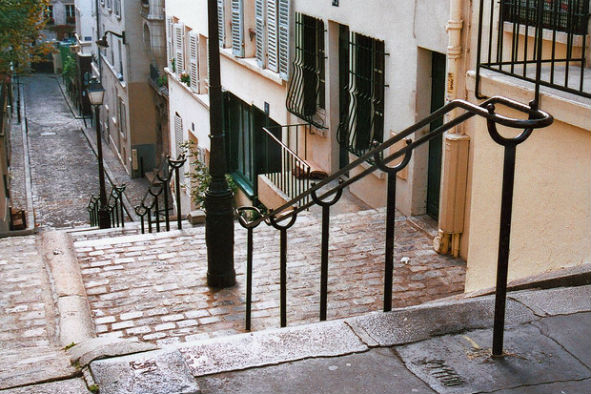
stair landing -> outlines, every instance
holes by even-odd
[[[203,226],[162,233],[75,241],[74,245],[98,335],[136,339],[164,345],[244,332],[246,231],[236,224],[235,229],[235,265],[237,284],[233,288],[221,290],[209,289],[206,284],[207,258]],[[385,211],[381,209],[337,215],[331,218],[328,294],[328,319],[333,320],[381,310],[383,301]],[[432,249],[430,237],[407,221],[405,217],[398,217],[396,225],[393,307],[409,306],[461,293],[464,288],[465,262],[436,254]],[[301,214],[292,229],[288,230],[287,282],[288,326],[318,321],[319,310],[320,254],[320,222],[311,214]],[[252,330],[279,327],[279,232],[263,224],[254,230],[254,261]]]

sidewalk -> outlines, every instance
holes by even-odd
[[[509,293],[507,304],[504,358],[490,358],[492,315],[494,300],[492,296],[466,300],[442,302],[396,310],[390,313],[376,313],[343,320],[201,341],[144,353],[90,362],[90,371],[102,394],[121,393],[333,393],[486,393],[491,392],[507,394],[583,394],[591,392],[591,286]],[[70,353],[77,357],[81,355],[75,346]]]

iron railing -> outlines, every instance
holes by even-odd
[[[107,200],[106,210],[108,211],[111,224],[111,227],[124,227],[126,209],[123,203],[123,193],[127,185],[123,184],[121,185],[112,185],[112,188]],[[99,197],[92,195],[86,209],[89,213],[91,226],[95,226],[99,225],[99,212],[101,209],[101,203]]]
[[[174,175],[177,229],[182,230],[181,195],[180,172],[186,161],[186,155],[182,154],[175,160],[169,157],[163,160],[154,180],[145,193],[139,205],[134,208],[136,213],[140,217],[141,227],[141,233],[145,234],[145,223],[147,220],[148,232],[152,233],[153,224],[157,233],[161,231],[161,220],[163,217],[165,231],[170,231],[170,213],[172,210],[172,197],[170,187],[170,183]]]
[[[272,184],[276,186],[289,199],[293,199],[310,188],[310,181],[312,173],[311,166],[306,162],[307,156],[307,136],[311,129],[311,125],[307,123],[262,128],[264,136],[263,143],[263,149],[265,150],[264,159],[258,174],[266,176]],[[301,203],[306,203],[309,201],[305,199]]]
[[[322,208],[322,221],[320,295],[320,320],[326,320],[327,300],[329,233],[330,207],[338,201],[344,188],[379,169],[388,174],[386,226],[384,290],[383,311],[390,311],[392,307],[392,290],[394,262],[394,223],[396,204],[396,174],[407,165],[414,150],[442,133],[476,115],[486,119],[489,134],[494,141],[504,147],[504,159],[502,197],[500,219],[500,237],[498,251],[497,282],[494,324],[493,355],[502,354],[510,235],[516,146],[526,140],[534,129],[545,127],[553,122],[552,116],[538,109],[535,102],[525,105],[506,98],[492,97],[478,106],[462,100],[452,101],[417,123],[384,142],[372,148],[366,153],[331,176],[326,178],[276,209],[264,214],[254,207],[239,207],[236,212],[241,226],[247,229],[246,316],[246,330],[251,328],[253,252],[253,229],[263,222],[280,231],[280,326],[287,326],[286,298],[287,292],[287,230],[295,223],[298,213],[315,204]],[[439,127],[413,141],[409,137],[434,121],[459,113],[463,109],[463,113],[449,119]],[[495,107],[498,103],[528,115],[528,119],[514,119],[495,113]],[[503,138],[497,131],[497,125],[524,130],[516,138]],[[406,138],[406,146],[392,154],[391,148],[394,144]],[[360,170],[357,174],[346,179],[343,177],[356,167]],[[398,158],[403,159],[396,165],[390,168],[387,164]],[[372,157],[374,164],[363,166]],[[329,186],[338,180],[338,186]]]
[[[300,118],[322,129],[326,126],[325,105],[325,62],[324,39],[324,22],[320,19],[316,19],[300,13],[295,14],[295,56],[292,63],[293,75],[286,101],[286,109]]]
[[[540,85],[545,86],[591,98],[591,79],[585,80],[585,73],[590,73],[585,52],[588,44],[589,0],[480,0],[476,76],[476,97],[485,98],[479,92],[481,69],[485,69],[516,77],[535,84],[535,97],[538,102]]]

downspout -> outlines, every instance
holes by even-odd
[[[469,137],[463,133],[462,125],[457,125],[445,134],[443,146],[444,150],[444,159],[442,169],[439,227],[438,235],[434,240],[434,249],[439,253],[446,254],[451,252],[454,257],[458,257],[460,252],[460,238],[463,231],[468,162]],[[457,81],[462,68],[461,64],[463,57],[463,50],[461,41],[463,24],[462,15],[464,0],[450,0],[450,18],[446,27],[448,35],[446,87],[446,96],[448,101],[463,97],[458,92]],[[449,116],[455,119],[457,110],[453,110]]]

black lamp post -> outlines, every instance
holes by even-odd
[[[232,200],[232,193],[225,178],[226,168],[226,158],[222,125],[222,95],[220,77],[219,44],[217,9],[217,0],[208,0],[209,71],[210,119],[210,131],[211,147],[209,168],[212,180],[206,194],[204,203],[206,215],[205,227],[208,263],[207,282],[209,287],[220,288],[229,287],[235,285],[235,274],[233,262],[234,230]]]
[[[107,198],[105,184],[105,177],[102,152],[102,139],[100,133],[100,106],[102,105],[105,91],[101,84],[98,80],[94,79],[89,81],[87,91],[90,104],[94,106],[95,110],[96,139],[99,175],[99,183],[100,193],[99,197],[100,205],[98,215],[99,228],[103,229],[112,227],[109,213],[107,206]]]

